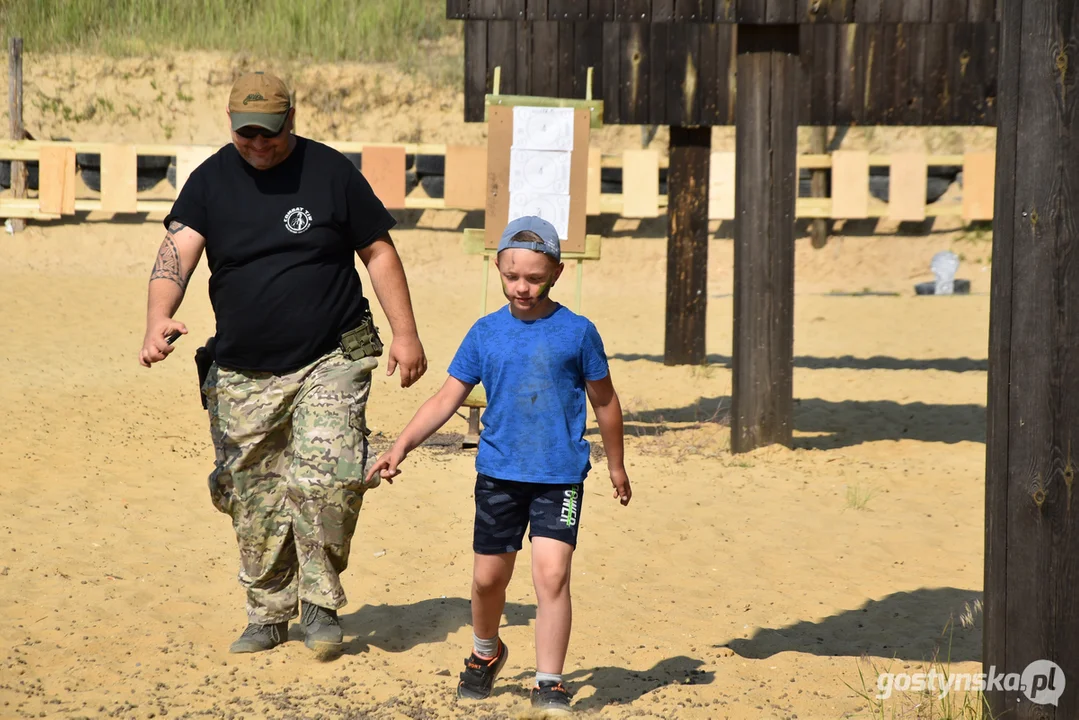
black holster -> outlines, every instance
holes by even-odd
[[[216,337],[212,337],[207,340],[205,345],[197,349],[194,357],[198,375],[199,390],[202,406],[206,410],[208,406],[207,399],[202,389],[205,383],[212,365],[215,360],[215,355]]]

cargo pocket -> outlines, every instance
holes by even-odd
[[[348,410],[348,423],[350,438],[343,445],[337,466],[337,477],[347,490],[361,495],[368,487],[365,483],[365,476],[369,461],[369,439],[370,431],[365,420],[365,405],[361,400],[350,404]]]
[[[232,513],[233,502],[232,483],[222,480],[222,475],[224,475],[218,467],[211,474],[208,481],[209,490],[212,504],[219,511],[231,517]]]
[[[231,517],[233,502],[233,485],[229,469],[229,461],[222,421],[216,412],[211,412],[210,421],[211,434],[215,453],[215,467],[209,476],[208,483],[211,501],[215,508]]]

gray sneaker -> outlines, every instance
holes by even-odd
[[[287,640],[288,622],[265,625],[250,623],[239,638],[233,642],[229,649],[229,653],[250,653],[268,650],[280,645]]]
[[[338,621],[336,610],[329,609],[304,602],[302,606],[301,621],[305,636],[305,645],[319,656],[332,656],[341,651],[343,644],[343,634]]]

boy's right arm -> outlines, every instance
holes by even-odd
[[[177,221],[172,221],[169,226],[166,236],[160,247],[149,281],[145,338],[139,356],[140,364],[147,367],[166,358],[175,348],[167,342],[168,336],[175,332],[186,335],[187,331],[185,324],[172,319],[174,314],[182,302],[188,282],[202,255],[205,245],[205,238],[198,232]]]
[[[467,383],[449,375],[442,388],[422,405],[389,450],[376,460],[367,473],[366,480],[369,484],[377,474],[392,484],[392,479],[400,473],[398,466],[413,449],[421,444],[448,421],[453,414],[458,410],[475,385]]]

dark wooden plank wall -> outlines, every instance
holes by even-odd
[[[982,663],[1000,674],[1022,673],[1032,661],[1047,660],[1056,663],[1054,695],[1013,688],[989,689],[986,716],[1023,720],[1079,718],[1079,683],[1069,682],[1079,664],[1079,597],[1074,592],[1079,576],[1079,512],[1072,514],[1076,453],[1079,448],[1079,358],[1074,351],[1079,338],[1079,267],[1075,262],[1075,229],[1079,224],[1079,144],[1079,116],[1074,111],[1075,76],[1064,64],[1071,49],[1079,46],[1074,0],[1007,0],[1002,24],[1000,122],[997,145],[996,192],[991,293],[987,428],[985,607]]]
[[[446,0],[446,16],[450,19],[493,20],[542,20],[573,22],[589,20],[660,23],[669,22],[775,24],[831,22],[835,23],[868,22],[941,23],[984,22],[998,19],[1001,0]]]
[[[585,98],[588,68],[593,67],[593,97],[604,99],[606,124],[723,125],[734,124],[733,72],[737,26],[728,23],[628,22],[587,20],[572,22],[548,20],[465,21],[466,121],[482,121],[484,95],[492,89],[494,67],[501,65],[501,93]],[[799,122],[803,125],[995,125],[996,117],[998,25],[994,22],[941,24],[872,22],[860,24],[818,23],[799,27],[801,74],[809,80],[799,83]],[[695,14],[709,8],[709,0],[674,0],[647,8],[652,11]],[[601,15],[620,12],[618,2],[577,4]],[[885,0],[873,17],[882,17],[890,4]],[[550,8],[567,0],[548,0]]]

